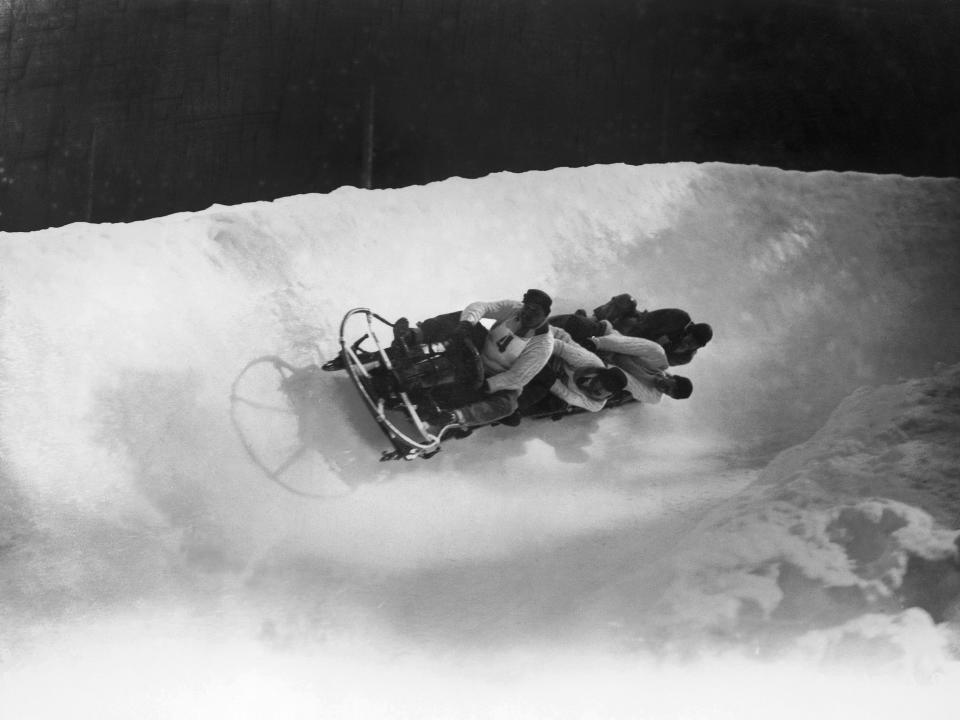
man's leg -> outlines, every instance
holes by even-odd
[[[486,425],[497,421],[513,426],[520,424],[520,412],[536,404],[549,394],[549,390],[558,375],[549,362],[522,390],[504,390],[488,395],[477,401],[461,406],[454,414],[461,423],[467,426]]]
[[[489,424],[509,415],[516,411],[519,392],[515,390],[503,390],[486,396],[482,399],[459,408],[456,412],[457,417],[464,425],[472,427]]]
[[[461,311],[456,311],[426,319],[418,323],[416,328],[410,328],[408,318],[399,318],[395,326],[394,331],[395,339],[409,345],[428,343],[443,342],[453,335],[458,328],[460,320]],[[473,326],[469,337],[478,349],[482,348],[488,331],[482,324],[478,323]]]
[[[524,413],[539,402],[550,393],[550,389],[558,376],[552,362],[548,362],[546,366],[526,385],[522,389],[517,402],[519,412]]]
[[[426,343],[440,342],[448,338],[457,328],[460,317],[460,311],[455,311],[450,313],[442,314],[418,323],[418,331],[419,341]]]

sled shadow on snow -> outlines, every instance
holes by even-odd
[[[297,494],[310,494],[288,482],[288,474],[303,463],[319,460],[332,468],[351,489],[363,484],[410,476],[413,471],[429,475],[447,471],[450,462],[458,464],[482,462],[494,455],[500,461],[525,455],[531,442],[539,440],[552,447],[557,460],[568,463],[586,463],[591,459],[587,450],[599,425],[597,419],[586,414],[571,416],[561,424],[545,419],[525,419],[518,428],[505,425],[477,428],[465,438],[446,438],[426,460],[442,449],[441,458],[427,463],[415,454],[410,462],[378,462],[376,454],[378,447],[386,456],[389,443],[372,418],[369,409],[346,376],[321,372],[315,365],[296,369],[275,356],[266,356],[249,362],[231,389],[231,421],[250,459],[267,477]]]

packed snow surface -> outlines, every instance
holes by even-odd
[[[395,190],[341,190],[122,224],[80,225],[0,237],[0,716],[12,717],[532,717],[712,718],[741,717],[953,717],[960,670],[958,533],[960,513],[960,181],[683,163],[634,167],[615,165],[459,179]],[[378,463],[385,443],[345,376],[324,376],[322,440],[284,476],[293,493],[266,478],[245,454],[230,417],[230,385],[250,359],[274,353],[299,366],[334,356],[342,314],[357,306],[416,320],[481,300],[517,298],[530,286],[551,292],[556,311],[593,308],[618,292],[632,292],[644,308],[681,307],[715,328],[715,338],[681,373],[695,383],[691,399],[478,431],[427,461]],[[294,447],[289,416],[264,412],[243,419],[267,451],[281,458]]]

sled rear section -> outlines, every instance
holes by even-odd
[[[424,419],[455,404],[456,394],[463,388],[478,388],[484,379],[478,351],[469,341],[451,340],[440,343],[409,345],[393,341],[393,323],[367,308],[355,308],[346,314],[340,325],[340,356],[322,366],[324,370],[346,370],[381,430],[391,442],[394,450],[382,452],[380,460],[427,458],[439,451],[441,441],[448,436],[462,436],[469,432],[450,427],[444,428],[433,434]]]

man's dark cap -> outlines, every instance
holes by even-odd
[[[549,315],[552,305],[552,298],[546,293],[537,289],[529,289],[524,295],[522,299],[522,303],[536,305],[542,308],[545,314]]]
[[[692,393],[693,385],[690,379],[683,376],[673,376],[676,382],[674,392],[670,395],[675,399],[684,399],[689,398]]]
[[[713,332],[711,326],[705,323],[699,323],[691,326],[689,332],[697,341],[701,347],[705,346],[713,337]]]
[[[598,373],[601,383],[606,390],[612,393],[616,393],[621,391],[627,386],[627,378],[625,373],[620,367],[610,367],[604,369]]]

